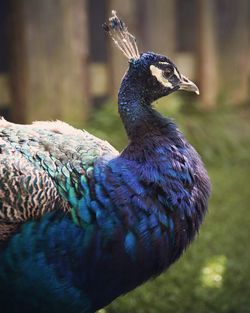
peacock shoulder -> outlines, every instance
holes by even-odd
[[[1,118],[0,123],[0,236],[0,240],[4,240],[19,227],[19,225],[30,219],[36,219],[40,217],[45,213],[55,210],[66,212],[71,212],[72,209],[84,195],[89,187],[87,181],[93,170],[96,160],[105,155],[115,156],[119,153],[107,142],[97,138],[85,131],[79,130],[63,122],[58,121],[54,122],[35,122],[30,125],[19,125],[10,123]],[[84,192],[83,184],[86,187]]]

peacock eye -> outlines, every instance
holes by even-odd
[[[171,77],[171,75],[172,77],[174,73],[174,69],[172,67],[168,67],[166,68],[165,68],[162,72],[163,77],[167,79]]]

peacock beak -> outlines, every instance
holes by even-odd
[[[179,90],[184,90],[194,92],[198,95],[199,95],[199,90],[198,88],[193,82],[183,75],[181,75],[180,86]]]

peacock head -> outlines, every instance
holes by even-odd
[[[129,33],[126,26],[123,21],[118,18],[115,11],[112,11],[112,15],[108,22],[103,25],[104,30],[108,32],[116,45],[129,60],[129,69],[123,80],[130,82],[130,88],[134,86],[136,91],[139,88],[144,97],[150,102],[151,102],[169,94],[177,90],[181,90],[192,91],[199,95],[199,89],[193,82],[179,72],[175,64],[165,56],[152,52],[148,52],[140,54],[138,50],[135,37]]]

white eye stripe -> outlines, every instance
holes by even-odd
[[[166,65],[170,65],[170,63],[166,62],[159,62],[159,64]]]
[[[174,75],[180,79],[181,79],[181,77],[179,73],[178,72],[174,66]]]
[[[164,77],[163,76],[163,71],[157,67],[153,65],[150,65],[150,70],[152,75],[155,76],[158,81],[159,82],[165,87],[172,89],[173,87],[172,83]]]
[[[178,72],[174,66],[174,72],[175,76],[179,78],[180,80],[181,78],[181,77],[179,73]],[[172,65],[170,63],[166,62],[158,62],[158,64],[165,65]]]

